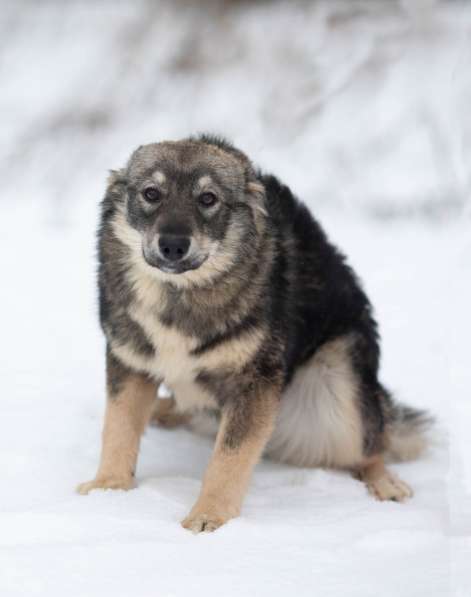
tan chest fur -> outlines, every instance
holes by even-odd
[[[133,281],[136,299],[128,310],[128,314],[143,330],[155,348],[155,355],[147,356],[137,353],[128,345],[113,345],[114,352],[129,366],[146,372],[164,381],[174,392],[180,410],[203,408],[213,408],[217,405],[216,397],[209,395],[195,380],[201,370],[211,371],[221,368],[239,370],[254,356],[263,339],[263,330],[255,330],[229,340],[200,355],[191,354],[201,344],[198,338],[184,334],[176,328],[163,325],[159,317],[167,299],[163,296],[159,281],[148,275],[144,275],[135,275]]]

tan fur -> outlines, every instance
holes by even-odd
[[[155,403],[152,413],[150,423],[162,427],[170,429],[189,423],[190,416],[179,412],[176,408],[176,403],[173,397],[167,398],[159,398]]]
[[[409,486],[386,468],[382,456],[376,456],[365,462],[359,470],[359,478],[364,482],[367,487],[369,492],[380,501],[389,500],[403,502],[414,494]]]
[[[197,184],[199,192],[200,192],[204,189],[205,190],[211,185],[212,181],[211,177],[209,175],[205,175],[200,178],[197,182]]]
[[[387,427],[385,435],[386,445],[386,454],[388,461],[397,462],[402,462],[416,459],[426,452],[430,445],[430,438],[426,433],[418,431],[414,433],[407,427],[404,429],[396,423]]]
[[[218,408],[214,397],[203,389],[200,385],[195,383],[192,381],[178,381],[172,384],[176,405],[176,410],[181,413],[186,413],[193,412],[204,409],[211,409]]]
[[[164,185],[166,182],[166,177],[164,173],[160,171],[155,171],[152,176],[154,181],[158,184],[160,185]]]
[[[258,406],[258,412],[253,413],[254,426],[236,449],[229,449],[225,444],[225,439],[229,424],[230,413],[223,414],[213,454],[204,478],[199,498],[189,514],[182,522],[182,526],[197,533],[203,531],[213,531],[230,519],[239,515],[243,498],[246,492],[253,468],[258,461],[265,445],[272,431],[279,399],[275,394],[267,394]]]
[[[252,204],[257,211],[264,216],[267,217],[268,213],[264,205],[265,191],[264,187],[258,182],[249,182],[247,186],[247,190],[253,195],[256,200]],[[259,229],[259,234],[261,231]]]
[[[214,414],[207,411],[200,411],[192,414],[187,423],[187,427],[192,431],[197,434],[205,437],[214,438],[216,437],[219,427],[219,419]]]
[[[117,395],[108,398],[107,402],[102,440],[102,452],[98,471],[94,480],[79,485],[77,491],[82,494],[86,494],[93,489],[131,489],[134,485],[134,474],[141,436],[149,420],[156,396],[157,384],[138,374],[131,374],[123,383],[122,387]]]
[[[327,344],[314,355],[309,362],[299,369],[284,394],[279,415],[272,438],[267,448],[267,453],[272,459],[300,466],[318,466],[347,468],[361,462],[363,458],[362,441],[362,427],[358,407],[358,385],[351,367],[349,355],[350,338],[344,337]]]

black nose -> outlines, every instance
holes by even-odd
[[[184,258],[187,253],[190,246],[190,240],[187,236],[167,235],[161,235],[159,238],[159,248],[162,255],[166,260],[173,261],[178,261]]]

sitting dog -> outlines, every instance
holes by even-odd
[[[163,142],[138,147],[123,170],[112,171],[103,203],[99,239],[100,322],[106,337],[107,402],[101,460],[95,479],[79,486],[78,491],[84,494],[95,488],[132,489],[140,438],[155,408],[157,390],[162,381],[173,390],[176,413],[216,413],[219,422],[213,455],[207,469],[198,500],[181,524],[194,532],[214,530],[238,514],[254,467],[263,453],[276,460],[305,467],[329,467],[348,470],[364,481],[369,491],[378,499],[402,501],[413,495],[409,487],[385,468],[385,456],[403,459],[416,457],[425,446],[425,432],[430,420],[426,413],[396,403],[378,379],[379,351],[377,328],[367,296],[345,258],[330,242],[307,208],[276,178],[256,170],[246,155],[224,140],[206,135],[175,142]]]

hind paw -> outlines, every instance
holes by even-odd
[[[151,418],[150,423],[154,425],[169,429],[175,428],[179,426],[186,425],[189,421],[189,415],[182,413],[177,410],[174,398],[159,398],[156,403],[153,414]]]
[[[403,502],[412,497],[413,495],[412,489],[403,481],[389,471],[385,471],[385,474],[377,479],[366,481],[366,485],[370,494],[371,494],[377,499],[381,501],[391,500],[392,501]]]

